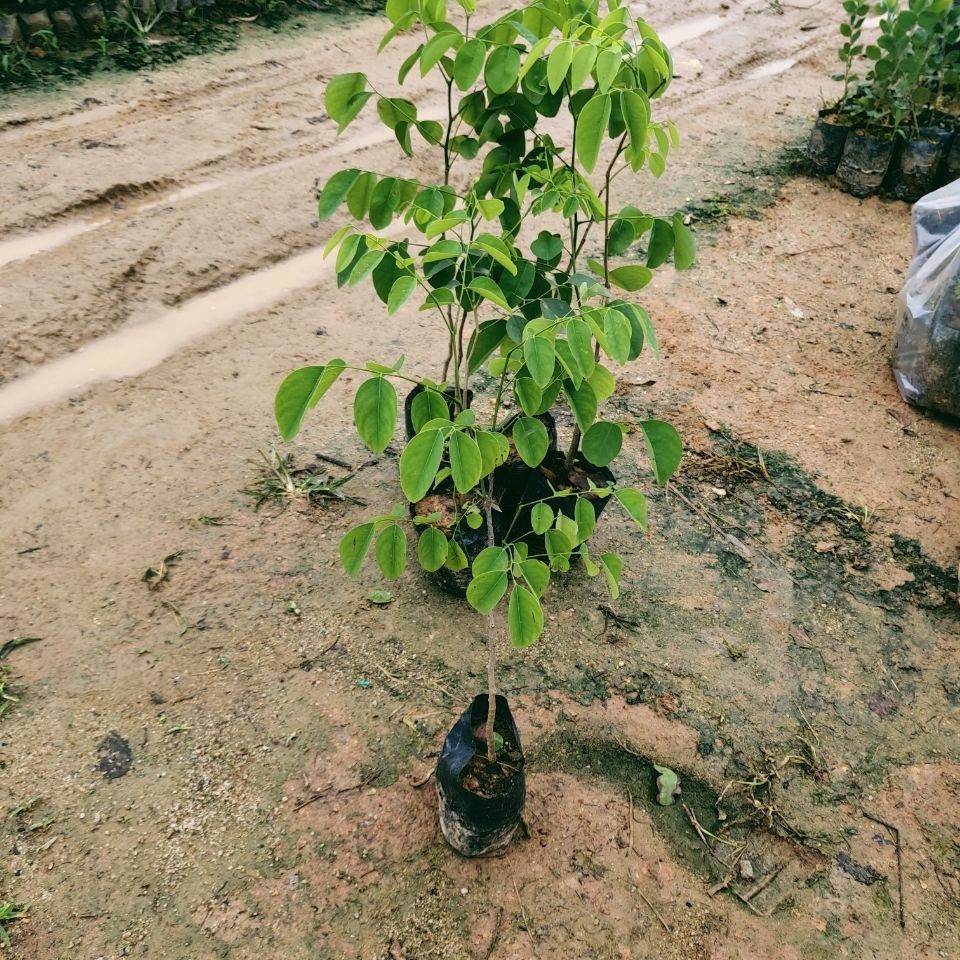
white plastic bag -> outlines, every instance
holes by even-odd
[[[913,208],[914,238],[914,255],[898,302],[899,331],[895,355],[894,370],[901,396],[910,403],[960,417],[960,179],[920,199]]]

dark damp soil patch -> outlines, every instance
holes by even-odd
[[[708,228],[719,225],[732,218],[760,219],[763,211],[779,199],[784,185],[788,180],[811,175],[811,169],[804,155],[804,141],[794,140],[779,148],[762,154],[756,163],[734,167],[729,171],[738,182],[729,189],[692,201],[683,207],[683,212],[690,217],[695,228],[699,225]]]
[[[614,788],[625,797],[631,793],[635,805],[645,810],[680,862],[702,876],[715,877],[720,869],[698,837],[684,808],[685,804],[705,829],[715,832],[720,825],[716,809],[717,795],[709,786],[688,773],[678,769],[681,793],[670,806],[657,803],[655,758],[642,757],[626,752],[618,743],[598,737],[578,736],[572,724],[568,723],[537,742],[529,762],[529,771],[554,771],[569,774],[584,782],[600,783]]]
[[[958,617],[947,601],[956,589],[956,574],[927,558],[916,540],[884,531],[885,518],[877,515],[868,503],[851,503],[820,488],[813,477],[784,451],[764,451],[729,434],[715,434],[711,449],[692,451],[684,466],[684,475],[721,487],[727,494],[714,516],[720,526],[742,536],[747,544],[759,538],[772,518],[787,522],[793,531],[787,553],[790,574],[801,584],[814,585],[821,597],[836,597],[843,593],[895,612],[908,605],[939,610],[948,621]],[[889,589],[876,582],[875,571],[881,563],[892,561],[913,577],[907,582]],[[728,576],[743,576],[748,564],[730,551],[719,551],[719,566]]]

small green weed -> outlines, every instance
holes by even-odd
[[[0,901],[0,942],[5,947],[11,947],[11,942],[8,931],[10,925],[15,922],[25,918],[29,909],[29,905],[10,901]]]

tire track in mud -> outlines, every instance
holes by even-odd
[[[203,220],[220,222],[233,205],[256,211],[259,203],[274,204],[281,198],[285,209],[319,177],[329,176],[339,160],[392,141],[392,134],[368,117],[347,140],[337,140],[329,127],[321,136],[278,151],[277,136],[250,138],[249,126],[269,116],[281,132],[304,121],[302,100],[321,102],[326,57],[350,55],[343,43],[366,49],[381,26],[372,20],[312,39],[306,48],[292,51],[272,49],[266,59],[227,67],[186,92],[181,89],[195,77],[189,65],[173,74],[167,90],[78,114],[76,107],[64,115],[62,124],[34,130],[25,138],[0,136],[0,143],[33,138],[32,149],[50,149],[42,144],[67,128],[80,134],[84,124],[98,123],[106,113],[131,120],[110,132],[125,139],[145,137],[131,146],[123,166],[138,163],[135,154],[158,148],[157,118],[175,142],[183,132],[231,109],[239,118],[216,132],[230,143],[215,155],[202,158],[178,171],[169,165],[160,177],[105,185],[30,222],[47,225],[49,245],[40,244],[30,265],[31,282],[40,285],[63,269],[62,258],[75,252],[83,234],[97,229],[103,236],[92,249],[109,251],[111,277],[124,276],[123,257],[133,264],[150,248],[161,251],[152,261],[152,277],[141,277],[136,306],[138,314],[160,305],[181,304],[238,281],[312,245],[317,239],[308,232],[307,204],[283,228],[272,230],[265,218],[252,212],[246,239],[231,231],[225,263],[220,264],[219,247],[209,247],[213,260],[203,259],[203,250],[181,255],[178,249],[195,223],[203,236]],[[745,45],[740,37],[755,10],[741,4],[721,16],[698,4],[661,30],[685,54],[724,49],[725,57],[706,56],[703,71],[691,80],[678,80],[661,101],[664,115],[707,118],[717,102],[730,99],[748,67],[821,46],[825,38],[801,36],[799,45],[794,41],[803,13]],[[12,359],[18,354],[17,343],[30,343],[29,355],[49,361],[64,349],[109,333],[133,316],[131,286],[119,281],[79,297],[80,309],[72,309],[69,336],[55,335],[62,313],[55,304],[32,305],[16,319],[4,353]],[[71,224],[70,217],[130,199],[130,206],[123,210],[104,209],[102,217]],[[432,92],[423,82],[407,91],[426,117]],[[12,240],[26,248],[43,230]],[[308,176],[296,176],[295,169],[314,162]],[[21,358],[14,372],[30,370]],[[0,243],[0,269],[5,261]],[[384,71],[393,82],[393,68]]]

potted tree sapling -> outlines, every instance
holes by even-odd
[[[843,8],[848,18],[840,24],[840,31],[843,42],[837,53],[843,72],[834,75],[832,79],[843,84],[841,96],[833,106],[820,110],[811,133],[806,155],[815,169],[820,175],[829,175],[835,172],[839,163],[851,124],[856,118],[856,102],[852,95],[858,82],[855,64],[863,53],[862,33],[871,5],[865,0],[844,0]]]
[[[525,794],[522,748],[507,700],[497,690],[496,663],[503,622],[514,647],[529,647],[545,627],[542,604],[553,581],[576,561],[589,577],[604,577],[616,598],[623,562],[613,551],[592,555],[590,544],[601,510],[613,501],[643,529],[648,511],[642,490],[619,486],[609,468],[622,447],[625,426],[603,416],[602,405],[617,386],[612,364],[623,364],[656,347],[649,314],[631,298],[671,256],[679,269],[692,265],[693,237],[679,215],[667,218],[613,205],[612,186],[617,177],[646,168],[659,178],[678,135],[672,125],[653,120],[651,107],[671,80],[671,58],[652,28],[614,0],[539,0],[477,27],[474,0],[459,0],[455,18],[441,0],[387,0],[388,30],[381,48],[407,30],[422,38],[398,70],[401,85],[412,70],[434,75],[447,105],[441,121],[424,120],[412,102],[375,89],[360,72],[335,77],[326,88],[326,110],[342,131],[371,102],[408,157],[414,153],[414,137],[443,158],[442,183],[351,168],[334,174],[318,194],[318,215],[325,220],[346,206],[348,217],[327,243],[342,287],[370,279],[390,315],[412,299],[435,321],[435,377],[410,374],[402,357],[394,363],[330,361],[289,373],[276,392],[275,415],[285,441],[299,433],[303,419],[348,368],[364,375],[352,402],[358,436],[374,452],[383,452],[395,434],[400,403],[396,385],[405,386],[407,441],[398,462],[403,502],[347,531],[339,546],[346,573],[357,577],[370,550],[385,578],[403,575],[414,533],[417,563],[425,572],[457,575],[470,606],[487,621],[487,691],[477,696],[446,737],[436,776],[442,831],[454,849],[471,856],[505,847],[518,826]],[[656,482],[666,483],[679,464],[682,449],[676,429],[661,420],[639,423]],[[572,436],[559,443],[551,407],[567,403],[577,424]],[[640,240],[646,245],[645,262],[625,258]]]

